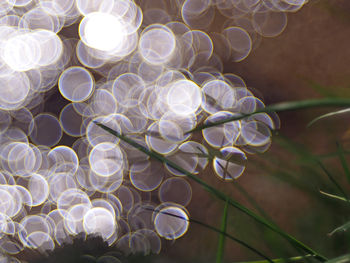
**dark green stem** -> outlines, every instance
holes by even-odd
[[[225,242],[225,237],[227,237],[223,234],[221,233],[226,233],[227,222],[228,208],[228,203],[226,200],[225,204],[222,217],[221,228],[221,232],[219,238],[217,255],[216,259],[216,263],[222,263],[224,254]]]
[[[168,165],[169,166],[178,171],[202,186],[206,190],[225,202],[227,201],[231,206],[235,207],[242,212],[253,218],[258,222],[265,226],[271,230],[277,233],[293,244],[300,248],[309,254],[315,255],[315,256],[319,261],[323,262],[327,260],[327,258],[319,254],[292,236],[282,230],[277,226],[269,222],[265,219],[234,200],[225,194],[213,187],[208,184],[196,176],[179,166],[175,163],[161,155],[155,152],[150,150],[138,143],[128,138],[108,127],[98,122],[94,121],[94,123],[103,129],[144,153],[157,160]]]
[[[166,212],[165,212],[158,210],[149,208],[145,208],[143,209],[148,210],[156,212],[174,217],[193,223],[195,223],[213,231],[218,233],[223,236],[228,238],[236,242],[250,250],[263,258],[268,262],[273,263],[273,261],[268,257],[263,254],[259,251],[243,241],[239,239],[238,239],[222,230],[216,228],[212,226],[195,219],[191,218],[185,218],[181,216]]]
[[[267,113],[288,111],[319,107],[327,107],[332,106],[341,107],[343,106],[350,107],[350,99],[338,98],[324,98],[322,99],[313,99],[300,101],[296,101],[277,103],[258,110],[252,113],[244,114],[236,114],[229,118],[218,121],[200,125],[193,129],[185,133],[186,134],[216,126],[229,122],[239,120],[260,113]]]

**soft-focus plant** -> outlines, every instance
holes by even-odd
[[[282,230],[271,221],[257,214],[238,203],[225,194],[206,183],[201,179],[192,174],[165,157],[157,153],[150,150],[127,137],[101,123],[96,122],[95,124],[127,143],[157,160],[168,165],[174,169],[184,174],[189,178],[199,184],[205,189],[226,203],[223,215],[221,234],[219,242],[219,249],[217,257],[217,262],[222,261],[223,245],[223,238],[227,222],[227,205],[233,206],[254,219],[271,230],[279,234],[287,240],[298,250],[304,251],[305,254],[288,259],[283,259],[271,260],[262,254],[258,253],[267,259],[258,262],[285,262],[283,261],[291,262],[303,260],[308,261],[310,256],[311,257],[321,262],[343,262],[335,259],[329,261],[326,257],[315,251],[292,236]],[[325,99],[320,99],[292,102],[287,102],[269,106],[252,113],[239,115],[208,124],[201,125],[188,132],[193,132],[220,125],[241,119],[263,112],[285,111],[292,110],[298,110],[315,107],[334,106],[350,106],[350,99],[327,98]],[[326,174],[332,183],[344,197],[325,193],[328,196],[342,200],[347,201],[348,198],[346,193],[329,172],[319,159],[318,159],[311,154],[306,152],[299,152],[302,154],[320,167]],[[339,157],[346,174],[348,175],[349,171],[343,155],[343,151],[340,145],[338,145]],[[335,232],[347,229],[347,225],[335,229]],[[175,214],[171,216],[179,218]],[[343,260],[347,256],[338,259]],[[244,245],[248,248],[250,246]],[[317,118],[321,119],[322,117]]]

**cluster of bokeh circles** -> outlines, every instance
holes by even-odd
[[[305,0],[32,0],[1,0],[0,5],[0,248],[2,255],[0,262],[20,262],[15,256],[27,248],[45,251],[70,242],[78,234],[96,234],[125,253],[160,253],[162,239],[174,240],[185,234],[189,225],[189,215],[186,207],[192,198],[192,190],[184,175],[172,167],[158,162],[96,125],[99,122],[130,138],[147,148],[164,156],[198,177],[210,162],[216,175],[226,181],[234,180],[244,172],[247,155],[266,151],[271,143],[271,130],[278,127],[278,117],[262,113],[243,119],[204,129],[198,137],[188,132],[198,125],[221,121],[237,114],[249,114],[264,107],[263,102],[250,91],[240,77],[232,73],[223,73],[223,63],[243,61],[257,45],[262,37],[275,37],[283,31],[287,23],[287,12],[295,12],[305,4]],[[67,102],[58,115],[45,111],[45,101],[48,96],[62,96]],[[63,134],[76,138],[72,145],[59,145]]]

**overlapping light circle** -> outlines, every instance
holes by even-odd
[[[155,162],[146,155],[97,126],[94,122],[99,122],[164,156],[193,174],[199,175],[210,163],[214,173],[222,180],[229,181],[243,175],[248,154],[267,151],[271,143],[271,129],[278,128],[278,118],[272,114],[258,114],[245,119],[204,129],[201,137],[186,133],[200,124],[220,121],[242,113],[250,113],[265,106],[263,102],[255,97],[240,77],[232,73],[223,73],[223,62],[240,62],[258,47],[262,37],[275,37],[282,33],[287,23],[287,13],[299,10],[307,1],[301,0],[274,0],[212,1],[208,0],[164,1],[156,7],[148,1],[118,0],[0,0],[0,225],[1,249],[12,256],[27,248],[49,250],[70,241],[77,234],[99,234],[110,246],[114,245],[126,253],[159,253],[161,249],[160,237],[170,240],[178,239],[185,234],[189,226],[189,215],[185,207],[191,202],[192,189],[183,174],[172,167]],[[60,112],[51,112],[58,95],[65,99]],[[222,16],[222,25],[212,27],[215,14]],[[75,140],[70,146],[58,145],[69,137]],[[77,31],[73,37],[70,32],[73,28]]]

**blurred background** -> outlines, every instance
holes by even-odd
[[[348,221],[350,217],[350,210],[347,203],[323,196],[319,190],[331,193],[338,193],[326,174],[311,156],[318,156],[326,168],[350,195],[350,188],[338,157],[336,143],[341,144],[345,150],[349,149],[350,127],[350,113],[317,122],[307,129],[307,123],[318,116],[337,109],[331,108],[324,108],[280,113],[281,129],[274,135],[272,146],[266,153],[249,157],[248,165],[244,174],[233,183],[221,182],[210,168],[201,177],[214,186],[256,211],[261,209],[284,230],[293,235],[314,249],[331,258],[349,252],[350,235],[345,232],[329,235],[334,229]],[[248,87],[253,88],[256,94],[261,94],[266,105],[284,101],[329,97],[350,97],[350,2],[346,0],[312,0],[297,12],[288,14],[288,25],[282,34],[273,38],[263,38],[259,46],[242,62],[225,64],[224,71],[237,74],[244,79]],[[215,262],[219,234],[192,223],[188,232],[185,236],[173,243],[167,242],[163,248],[161,258],[170,262]],[[229,208],[227,231],[235,236],[244,240],[272,257],[300,255],[300,253],[279,237],[233,208]],[[193,195],[189,210],[191,217],[215,226],[219,228],[224,204],[191,182],[193,189]],[[224,262],[235,262],[251,260],[258,260],[257,256],[230,240],[226,240]]]

